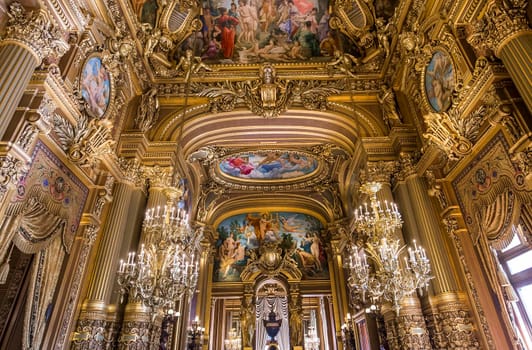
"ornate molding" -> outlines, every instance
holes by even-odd
[[[17,43],[29,49],[36,58],[39,64],[46,59],[53,62],[57,62],[66,52],[69,46],[63,36],[61,30],[53,25],[49,16],[46,11],[42,9],[28,12],[19,2],[16,1],[9,4],[6,34],[3,42],[8,43],[10,42]]]

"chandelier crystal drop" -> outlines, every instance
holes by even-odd
[[[399,314],[401,300],[406,296],[411,295],[417,288],[422,294],[424,288],[428,288],[430,278],[430,263],[423,248],[414,242],[414,249],[409,247],[406,255],[405,247],[396,236],[396,231],[401,228],[403,221],[395,203],[386,201],[382,203],[377,200],[376,193],[381,189],[381,183],[371,182],[363,185],[360,190],[370,196],[370,203],[359,207],[355,212],[354,226],[355,230],[354,238],[348,246],[348,258],[345,265],[349,273],[348,282],[352,298],[366,304],[369,300],[373,306],[386,301],[392,303],[395,310]],[[364,245],[355,243],[355,239],[364,242]]]
[[[142,243],[138,253],[130,252],[126,261],[121,260],[117,276],[122,300],[127,293],[132,301],[141,302],[153,308],[161,308],[167,311],[173,310],[177,300],[188,294],[190,298],[196,289],[199,270],[199,258],[201,234],[191,229],[188,222],[188,214],[175,203],[182,193],[180,188],[169,188],[164,191],[168,200],[166,206],[147,209],[142,230]]]

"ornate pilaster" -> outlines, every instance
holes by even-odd
[[[532,112],[532,88],[528,79],[532,75],[532,71],[529,60],[532,50],[532,31],[527,23],[526,6],[528,2],[523,0],[511,1],[493,0],[488,5],[484,17],[479,20],[474,26],[472,34],[468,38],[469,43],[484,55],[491,50],[494,54],[502,60],[512,79],[528,107]]]
[[[38,10],[28,13],[19,2],[14,2],[9,5],[6,35],[0,43],[0,82],[0,138],[3,138],[17,107],[36,67],[45,59],[51,57],[56,61],[66,52],[69,47],[59,30],[53,26],[49,17],[45,10]]]

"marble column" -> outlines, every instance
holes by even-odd
[[[58,30],[52,26],[50,18],[44,9],[28,12],[18,2],[14,2],[9,5],[8,14],[9,19],[7,23],[5,38],[0,42],[0,88],[0,139],[5,139],[12,118],[26,88],[36,68],[49,56],[54,55],[59,58],[68,50],[68,45]]]
[[[468,41],[475,47],[483,51],[487,48],[494,52],[496,56],[500,58],[508,71],[514,83],[530,111],[532,111],[532,66],[530,63],[532,60],[532,31],[528,24],[526,11],[527,7],[524,1],[505,2],[501,1],[491,1],[488,5],[483,18],[477,23],[472,34],[468,37]]]
[[[407,154],[401,154],[401,169],[396,175],[398,181],[395,189],[405,224],[405,230],[413,236],[409,239],[415,239],[425,248],[431,264],[431,273],[434,277],[431,281],[431,286],[429,299],[424,301],[424,314],[427,320],[432,346],[437,349],[447,349],[457,345],[450,342],[453,337],[445,333],[446,326],[454,320],[456,313],[466,314],[464,324],[468,327],[472,325],[469,309],[465,302],[466,298],[457,279],[457,267],[449,254],[448,245],[444,231],[440,223],[440,218],[428,193],[428,188],[424,178],[417,174],[415,164],[411,155]],[[470,337],[467,341],[460,342],[460,346],[467,349],[475,347],[475,339]]]
[[[430,342],[424,320],[422,306],[416,293],[411,296],[403,298],[400,304],[401,307],[399,315],[387,305],[383,306],[382,313],[386,320],[386,333],[390,335],[389,344],[393,350],[395,345],[399,349],[431,349]],[[368,163],[367,170],[367,180],[381,183],[382,187],[377,194],[377,199],[381,202],[395,202],[391,186],[391,177],[397,168],[398,163],[394,161],[385,162],[381,161],[377,162]],[[402,246],[405,245],[404,233],[405,227],[402,232],[395,237],[400,240]]]
[[[110,305],[112,295],[116,280],[115,276],[119,265],[120,254],[126,234],[132,234],[128,230],[128,223],[137,219],[131,216],[136,215],[142,203],[141,196],[135,196],[135,192],[140,192],[142,182],[132,166],[131,172],[121,182],[115,183],[112,202],[103,229],[98,247],[93,270],[86,297],[82,305],[76,332],[76,338],[73,344],[74,349],[89,347],[100,350],[104,346],[107,334],[114,331],[108,327],[108,317],[115,318],[114,312],[109,313],[109,307],[116,312],[116,308]]]

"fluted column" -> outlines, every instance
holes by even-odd
[[[430,349],[431,347],[427,329],[426,328],[422,308],[419,300],[416,294],[403,298],[399,315],[387,305],[383,307],[382,312],[386,320],[386,333],[390,335],[389,342],[393,350],[395,345],[399,349]],[[393,161],[386,162],[380,161],[381,162],[369,163],[367,167],[367,180],[379,182],[383,185],[377,195],[378,200],[382,202],[395,202],[390,182],[392,174],[394,173],[398,166],[397,162]],[[405,245],[404,233],[397,236],[401,243],[401,246]],[[394,318],[397,318],[394,323]]]
[[[131,347],[134,342],[137,349],[147,349],[149,348],[158,349],[159,347],[162,323],[164,319],[165,315],[162,314],[162,310],[154,310],[145,306],[139,301],[128,300],[128,303],[125,308],[123,323],[119,340],[120,348],[126,348]],[[173,169],[169,167],[163,168],[156,166],[152,167],[142,167],[142,173],[143,177],[149,180],[149,191],[148,195],[147,208],[151,208],[164,207],[168,200],[165,190],[170,187]],[[139,243],[142,244],[146,239],[144,230],[142,231]],[[123,251],[122,256],[126,256]]]
[[[440,218],[436,211],[430,198],[425,180],[416,173],[416,168],[411,156],[407,154],[401,154],[401,171],[397,174],[398,182],[396,186],[396,191],[407,230],[413,235],[412,239],[417,239],[426,249],[431,265],[431,273],[434,277],[431,282],[431,291],[430,302],[425,306],[424,313],[428,321],[428,326],[434,345],[437,349],[446,349],[457,345],[451,343],[450,338],[443,337],[445,328],[455,317],[456,311],[466,315],[466,323],[470,325],[471,321],[468,308],[464,301],[465,297],[456,278],[456,267],[452,258],[450,258],[447,242],[444,238],[445,234],[440,224]],[[465,341],[460,344],[465,348],[474,348],[474,338],[471,342]]]
[[[0,43],[0,90],[0,139],[4,139],[11,120],[26,88],[36,68],[47,56],[54,55],[59,58],[67,51],[68,45],[64,40],[58,30],[52,27],[50,19],[45,10],[37,10],[33,12],[27,12],[18,2],[14,2],[9,5],[8,13],[9,17],[7,25],[5,38]]]
[[[532,84],[531,80],[532,74],[532,67],[530,63],[532,60],[532,31],[528,24],[526,11],[527,7],[525,1],[516,1],[510,2],[493,0],[487,7],[484,17],[476,23],[475,30],[467,40],[475,47],[483,51],[487,48],[493,51],[497,57],[501,59],[509,73],[514,83],[530,111],[532,111]]]
[[[115,277],[121,252],[123,248],[124,238],[126,234],[132,235],[130,222],[136,221],[135,217],[142,203],[141,196],[136,196],[135,192],[141,192],[141,182],[133,165],[125,180],[114,184],[113,198],[102,233],[98,248],[91,280],[89,284],[87,295],[83,303],[77,327],[78,340],[73,344],[73,348],[85,348],[88,344],[95,349],[101,349],[104,345],[104,338],[108,324],[108,310],[116,280]],[[117,311],[114,307],[112,311]],[[114,333],[114,329],[109,332]]]

